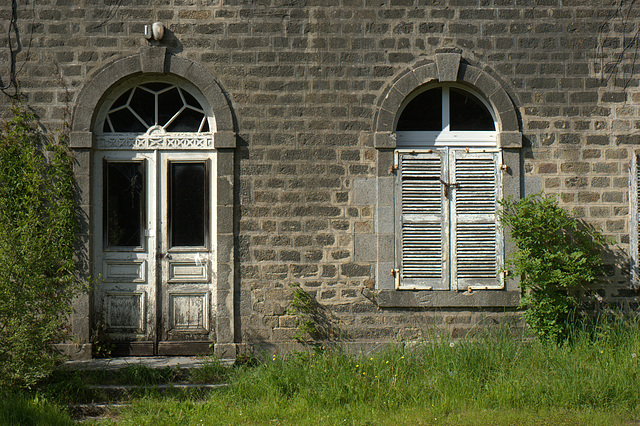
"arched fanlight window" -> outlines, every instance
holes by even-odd
[[[102,130],[105,133],[144,133],[153,128],[160,128],[166,132],[206,132],[210,131],[206,113],[200,102],[192,95],[182,88],[171,84],[159,82],[152,82],[139,85],[127,90],[115,100],[106,113]]]
[[[407,99],[398,117],[396,126],[397,142],[399,146],[420,145],[454,145],[458,142],[467,146],[495,146],[497,131],[497,125],[489,104],[478,95],[467,89],[451,85],[444,85],[421,91]]]

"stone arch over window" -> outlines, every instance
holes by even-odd
[[[522,148],[522,135],[516,109],[511,98],[501,83],[490,74],[479,67],[464,61],[460,53],[436,53],[436,60],[405,71],[391,84],[387,88],[378,103],[374,126],[375,131],[374,138],[375,148],[395,148],[395,133],[398,115],[402,110],[407,98],[413,93],[426,85],[437,84],[455,83],[478,93],[487,101],[495,115],[498,135],[498,146],[502,148]]]
[[[216,172],[213,178],[215,193],[214,201],[215,261],[215,312],[214,325],[216,332],[215,353],[221,356],[235,356],[236,345],[234,301],[233,226],[234,154],[236,143],[235,122],[231,103],[218,80],[201,65],[187,59],[167,54],[166,47],[145,47],[137,54],[118,59],[97,70],[85,83],[77,96],[71,122],[69,146],[73,150],[77,197],[81,227],[78,243],[79,273],[86,280],[92,273],[93,252],[92,217],[95,213],[94,174],[92,170],[96,153],[104,149],[145,149],[135,144],[147,143],[149,149],[158,148],[152,144],[162,138],[169,145],[173,136],[187,133],[195,145],[185,149],[206,149],[215,152],[213,168]],[[85,294],[76,299],[71,320],[72,331],[81,345],[64,345],[60,348],[76,358],[90,357],[90,338],[93,310],[91,294]],[[180,106],[174,110],[161,107],[163,97]],[[142,111],[135,103],[140,101],[151,102],[152,107]],[[110,146],[118,136],[124,142],[120,147]],[[123,128],[113,124],[118,120],[129,120]],[[208,145],[198,146],[200,138]]]
[[[505,280],[500,274],[501,262],[515,249],[498,229],[495,202],[505,196],[520,197],[522,135],[514,102],[500,82],[485,70],[464,60],[460,52],[442,51],[435,54],[435,58],[405,71],[388,86],[379,101],[374,119],[373,143],[378,153],[376,228],[377,232],[376,284],[378,304],[382,307],[515,307],[519,302],[518,280],[514,279]],[[496,188],[486,193],[487,203],[473,201],[469,226],[466,221],[469,214],[458,207],[465,204],[463,185],[469,188],[482,181],[469,200],[475,200],[479,188]],[[466,227],[472,228],[481,222],[486,224],[486,231],[464,234]],[[474,254],[475,249],[486,243],[493,246],[490,257],[485,252]],[[464,109],[449,110],[455,102],[468,102]],[[402,210],[407,199],[411,204],[416,200],[407,213]],[[402,183],[405,176],[409,180],[406,194]],[[413,222],[409,227],[402,227],[405,219]],[[421,118],[422,110],[431,116]],[[459,261],[466,256],[471,262]],[[439,254],[427,259],[434,252]]]

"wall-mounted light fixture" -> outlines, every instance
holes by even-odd
[[[160,22],[156,22],[152,24],[144,26],[144,37],[148,40],[154,40],[159,41],[163,38],[164,34],[164,25]]]

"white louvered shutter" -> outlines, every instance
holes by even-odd
[[[400,281],[401,288],[414,288],[449,289],[449,284],[445,254],[448,249],[447,203],[444,197],[441,181],[446,175],[445,151],[438,151],[431,153],[398,153],[399,169],[398,168],[399,185],[397,206],[400,210],[397,215],[401,237],[398,242]]]
[[[451,150],[449,176],[452,190],[450,195],[452,207],[451,228],[452,254],[451,265],[454,286],[459,290],[465,290],[472,286],[476,288],[500,288],[501,284],[499,270],[502,264],[502,256],[501,231],[499,227],[497,213],[497,200],[501,199],[501,174],[499,170],[499,154],[495,152],[466,152],[462,150]]]
[[[633,155],[630,166],[630,194],[629,198],[630,206],[629,206],[631,225],[630,241],[631,257],[630,267],[631,271],[631,285],[636,288],[640,288],[639,245],[640,208],[640,187],[639,183],[640,177],[640,162],[637,155]]]

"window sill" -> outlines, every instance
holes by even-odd
[[[436,290],[382,290],[377,293],[376,298],[378,305],[382,308],[459,308],[486,307],[490,308],[505,307],[513,308],[518,306],[520,302],[520,291],[490,290],[479,290],[471,292],[440,291]]]

